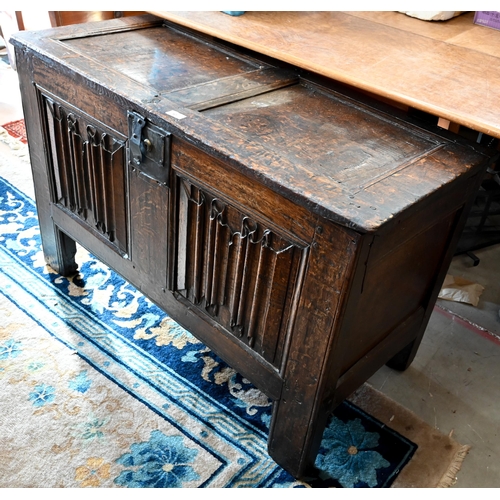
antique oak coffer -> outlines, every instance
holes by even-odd
[[[274,401],[268,444],[270,455],[294,476],[303,478],[314,461],[328,416],[332,410],[384,364],[405,370],[416,353],[489,155],[444,132],[423,128],[332,89],[334,85],[292,68],[147,15],[36,32],[18,32],[14,37],[43,246],[47,262],[62,275],[74,274],[76,241],[130,282]]]

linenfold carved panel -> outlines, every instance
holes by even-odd
[[[293,323],[293,303],[298,297],[300,268],[304,265],[307,250],[288,238],[278,234],[261,222],[184,178],[179,177],[177,183],[177,240],[174,287],[176,292],[207,313],[220,325],[271,363],[278,367],[282,357],[286,333]]]
[[[126,185],[125,180],[125,142],[105,131],[85,117],[67,108],[50,97],[43,95],[47,129],[49,138],[53,183],[53,202],[71,212],[101,234],[103,238],[119,250],[123,254],[127,254],[127,230],[125,196]]]

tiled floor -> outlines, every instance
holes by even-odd
[[[432,316],[419,352],[412,366],[403,374],[384,367],[369,380],[374,386],[394,399],[446,434],[452,433],[458,442],[473,446],[460,471],[455,487],[500,487],[500,262],[500,244],[475,252],[481,262],[475,268],[470,257],[456,256],[449,271],[452,275],[464,277],[483,285],[485,289],[477,307],[471,305],[440,301]],[[17,75],[3,58],[0,62],[0,125],[21,118],[22,112],[18,88]]]

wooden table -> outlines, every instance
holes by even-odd
[[[500,32],[473,24],[473,12],[468,13],[444,22],[427,22],[395,12],[247,12],[238,18],[219,12],[177,12],[155,11],[157,15],[196,30],[278,59],[392,100],[396,103],[416,108],[457,124],[500,138]]]

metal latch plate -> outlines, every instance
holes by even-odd
[[[130,111],[128,112],[129,152],[129,160],[131,167],[136,168],[145,175],[168,187],[169,182],[170,164],[170,150],[171,134],[163,130],[159,127],[151,123],[138,113]]]

